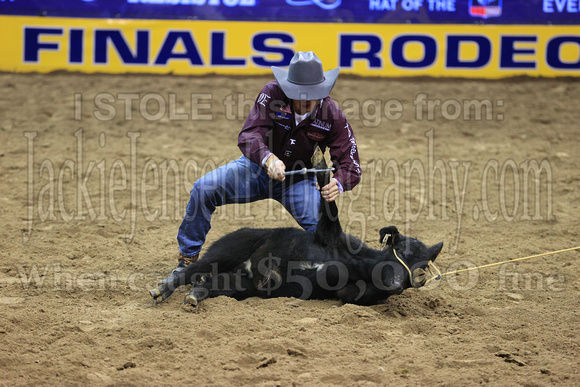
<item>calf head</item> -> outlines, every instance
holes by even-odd
[[[402,270],[395,270],[387,275],[391,277],[383,279],[383,283],[387,284],[390,288],[396,289],[398,293],[407,288],[412,287],[418,288],[424,286],[428,280],[435,279],[440,274],[434,263],[443,246],[443,242],[428,247],[422,242],[415,238],[402,236],[394,225],[380,229],[380,241],[383,246],[383,250],[391,251],[403,268]],[[427,278],[427,270],[430,274],[432,278]]]

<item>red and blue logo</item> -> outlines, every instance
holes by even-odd
[[[486,19],[490,17],[497,17],[501,16],[502,12],[502,0],[469,0],[469,12],[470,16],[476,17],[480,17]]]

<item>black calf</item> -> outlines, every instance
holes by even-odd
[[[169,281],[161,283],[158,288],[149,293],[158,301],[164,301],[179,285],[194,284],[192,291],[184,301],[197,307],[198,302],[206,298],[224,295],[239,299],[255,296],[264,297],[294,297],[304,299],[338,299],[344,302],[366,305],[376,303],[394,294],[399,294],[406,288],[423,286],[426,280],[424,271],[442,250],[442,243],[428,247],[418,240],[401,235],[395,226],[385,227],[380,232],[380,240],[386,247],[382,250],[371,249],[358,239],[343,232],[338,219],[338,210],[335,202],[329,203],[321,198],[320,222],[314,234],[296,228],[262,229],[244,228],[223,237],[209,247],[202,259],[192,264]],[[317,176],[320,187],[328,181],[328,175]]]

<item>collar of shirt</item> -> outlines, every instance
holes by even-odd
[[[298,114],[299,113],[294,112],[295,117],[295,121],[296,125],[297,126],[308,117],[312,114],[315,116],[317,112],[320,108],[322,106],[323,100],[322,98],[317,105],[316,109],[313,110],[302,115]]]

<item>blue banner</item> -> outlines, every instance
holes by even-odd
[[[59,17],[146,19],[223,20],[234,21],[261,21],[343,23],[394,23],[467,24],[545,24],[576,25],[580,24],[580,0],[368,0],[362,1],[344,0],[67,0],[0,0],[0,14]]]

